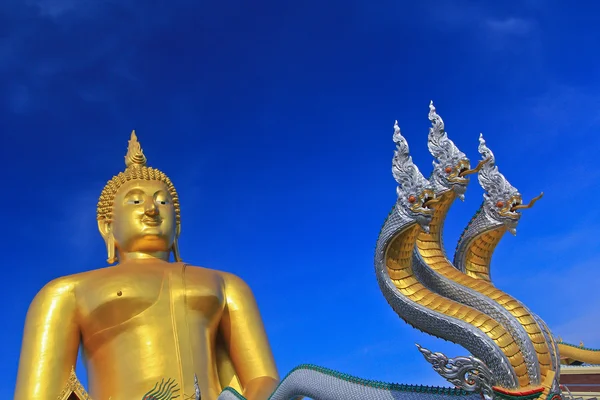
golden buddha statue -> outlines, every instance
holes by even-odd
[[[181,263],[177,242],[181,230],[179,197],[171,181],[163,172],[146,166],[146,158],[133,131],[126,156],[126,169],[108,182],[101,194],[97,210],[98,228],[106,243],[109,263],[116,265],[55,279],[42,288],[31,303],[26,319],[15,394],[15,400],[55,400],[69,379],[81,345],[88,373],[89,395],[95,400],[125,400],[140,399],[158,383],[169,380],[179,399],[195,398],[195,374],[204,399],[215,400],[225,386],[232,386],[250,400],[267,399],[280,380],[257,305],[250,289],[240,278],[232,274]],[[175,261],[170,263],[171,252]]]

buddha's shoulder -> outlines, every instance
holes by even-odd
[[[48,295],[57,295],[63,293],[67,293],[74,290],[82,284],[93,279],[102,274],[109,269],[108,268],[103,268],[81,272],[56,278],[50,281],[44,285],[38,294],[41,295],[47,294]]]
[[[221,280],[226,287],[235,288],[242,290],[246,289],[248,285],[246,283],[242,278],[237,275],[233,273],[221,270],[212,269],[204,267],[200,267],[186,264],[187,269],[199,274],[208,274],[216,277]]]

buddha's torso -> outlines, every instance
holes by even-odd
[[[79,275],[76,290],[78,317],[87,366],[90,396],[95,400],[123,400],[140,399],[158,383],[171,379],[178,386],[180,399],[193,398],[194,390],[194,374],[197,374],[203,399],[215,399],[221,390],[216,368],[215,351],[215,341],[224,305],[224,284],[219,272],[178,263],[153,264],[113,267],[92,271]]]

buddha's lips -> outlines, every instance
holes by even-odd
[[[154,226],[158,226],[161,224],[162,220],[163,219],[157,218],[159,219],[143,218],[142,219],[142,223],[146,224],[144,225]]]

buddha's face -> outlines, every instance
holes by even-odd
[[[137,252],[149,253],[154,252],[169,252],[178,234],[175,211],[172,199],[165,184],[159,181],[133,180],[121,186],[116,194],[113,209],[113,220],[109,227],[110,231],[114,237],[116,246],[119,251],[128,253]]]

